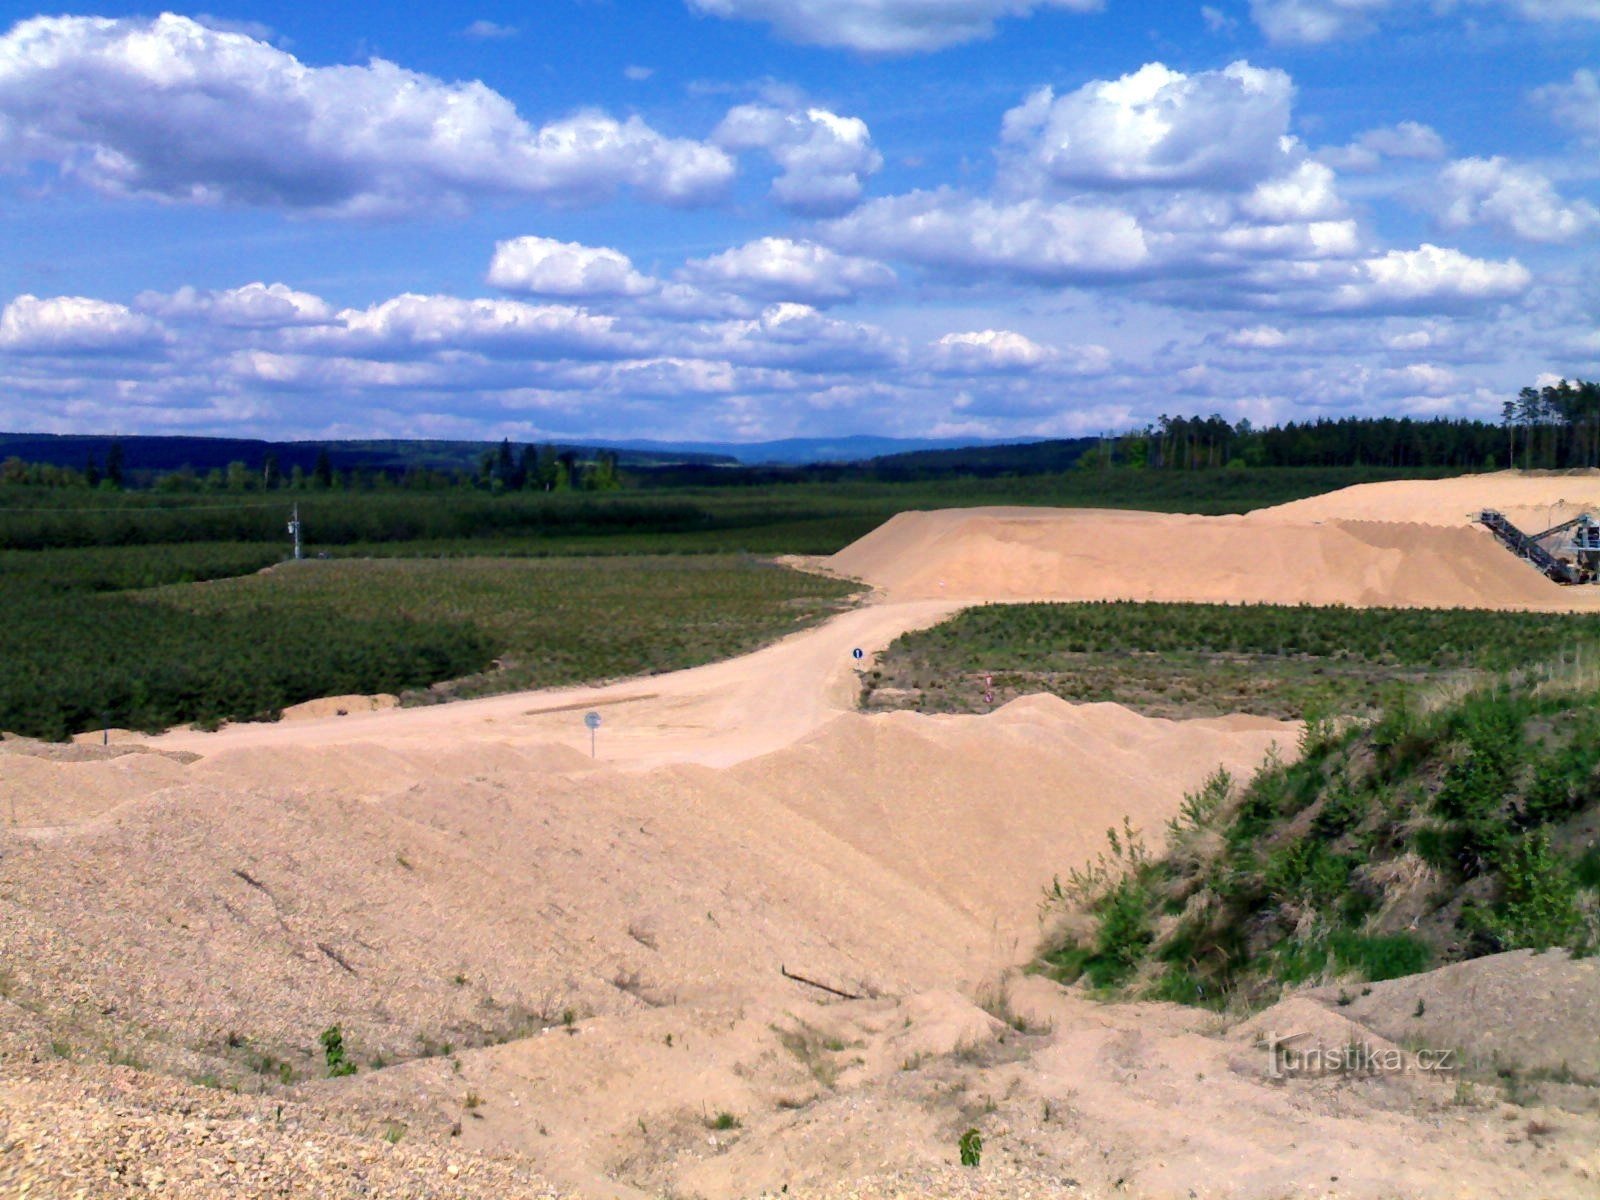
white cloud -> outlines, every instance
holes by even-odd
[[[876,327],[832,318],[807,305],[785,302],[769,306],[755,319],[707,327],[693,345],[696,356],[745,365],[804,369],[812,371],[855,371],[894,366],[904,361],[904,346]]]
[[[1148,265],[1151,258],[1144,231],[1134,216],[1114,207],[1028,201],[1004,204],[943,189],[875,200],[825,227],[828,240],[844,248],[966,274],[994,274],[1047,281],[1089,280],[1133,273]]]
[[[890,267],[871,259],[841,254],[813,242],[767,237],[701,260],[693,260],[685,265],[684,276],[704,286],[722,288],[742,296],[787,300],[817,305],[849,300],[865,292],[892,288],[898,280]]]
[[[1238,24],[1237,20],[1215,7],[1208,5],[1201,5],[1200,12],[1204,23],[1208,31],[1212,33],[1231,33],[1236,29]]]
[[[227,327],[266,329],[328,324],[334,316],[333,309],[320,297],[293,289],[282,283],[265,284],[254,282],[235,289],[201,291],[187,285],[170,294],[146,292],[136,297],[135,304],[140,311],[168,320],[208,320]]]
[[[497,243],[486,281],[503,290],[527,294],[570,298],[643,295],[657,290],[658,282],[636,271],[631,260],[619,251],[526,235]]]
[[[1333,171],[1323,164],[1308,159],[1281,177],[1261,182],[1241,203],[1242,210],[1248,215],[1259,220],[1277,223],[1319,221],[1340,215],[1346,207],[1338,195]]]
[[[1535,101],[1547,108],[1559,123],[1589,141],[1600,142],[1600,74],[1592,70],[1580,69],[1575,72],[1570,82],[1546,85],[1532,92]]]
[[[988,329],[987,330],[945,334],[931,346],[934,369],[943,373],[962,374],[1015,373],[1035,370],[1056,360],[1060,356],[1052,349],[1041,345],[1015,331]]]
[[[633,82],[646,82],[655,75],[655,68],[639,65],[627,65],[623,71],[624,77]]]
[[[728,113],[712,137],[719,145],[732,150],[764,149],[782,169],[772,188],[773,198],[786,209],[808,215],[834,215],[852,208],[861,196],[865,181],[882,166],[882,156],[873,145],[867,124],[858,118],[840,116],[818,106],[789,112],[768,105],[753,104],[736,107]]]
[[[1095,187],[1166,185],[1242,186],[1276,172],[1285,162],[1285,143],[1294,89],[1288,75],[1276,69],[1261,69],[1239,60],[1222,70],[1185,75],[1156,62],[1115,80],[1093,82],[1059,98],[1046,86],[1004,116],[1003,142],[1024,164],[1057,183]]]
[[[702,142],[665,137],[640,120],[584,111],[534,129],[508,100],[481,83],[448,83],[376,58],[365,66],[312,67],[250,36],[217,31],[171,13],[153,20],[68,17],[27,19],[0,39],[0,163],[46,162],[104,192],[189,203],[263,205],[345,215],[388,215],[462,207],[485,196],[529,196],[560,202],[594,202],[627,185],[652,200],[677,204],[700,203],[722,192],[735,167],[724,151]]]
[[[479,18],[473,21],[462,30],[462,36],[475,40],[503,40],[516,37],[520,31],[517,27]]]
[[[1450,163],[1440,174],[1433,204],[1443,227],[1453,230],[1483,224],[1527,241],[1554,243],[1572,242],[1600,224],[1600,211],[1586,201],[1563,201],[1548,178],[1532,168],[1516,166],[1499,157],[1465,159]]]
[[[1403,367],[1385,370],[1380,375],[1379,388],[1395,395],[1436,397],[1445,395],[1459,387],[1457,376],[1451,369],[1431,363],[1413,363]]]
[[[931,51],[992,36],[996,22],[1002,18],[1030,16],[1036,10],[1061,9],[1079,12],[1097,11],[1101,0],[804,0],[689,0],[692,9],[718,17],[769,22],[786,39],[802,43],[846,48],[866,53],[893,54]]]
[[[1391,6],[1392,0],[1250,0],[1251,16],[1270,41],[1284,43],[1317,44],[1372,29],[1375,18]]]
[[[1397,125],[1367,130],[1346,146],[1324,148],[1316,153],[1319,160],[1341,170],[1362,171],[1376,170],[1384,158],[1435,160],[1445,157],[1446,147],[1440,135],[1429,126],[1413,121],[1401,121]]]
[[[1515,258],[1500,262],[1473,258],[1457,250],[1425,243],[1413,251],[1394,250],[1358,263],[1354,278],[1335,289],[1329,306],[1341,311],[1397,311],[1443,309],[1486,301],[1509,299],[1524,293],[1533,281],[1529,272]]]
[[[466,350],[491,355],[538,355],[556,357],[623,357],[639,351],[639,342],[621,331],[615,318],[564,305],[533,305],[522,302],[407,293],[367,308],[340,311],[337,326],[288,331],[285,345],[302,351],[365,357],[404,357],[416,354]]]
[[[1224,344],[1233,348],[1256,351],[1270,351],[1288,348],[1294,343],[1294,339],[1282,329],[1275,326],[1261,325],[1228,331],[1221,340]]]
[[[1371,32],[1388,18],[1407,18],[1459,11],[1477,12],[1537,22],[1600,20],[1600,4],[1593,0],[1466,0],[1460,3],[1424,3],[1420,0],[1250,0],[1251,15],[1270,41],[1293,44],[1317,44]]]
[[[127,306],[92,298],[69,296],[42,298],[23,293],[10,302],[0,314],[0,350],[13,354],[107,354],[137,351],[164,343],[168,336],[159,321],[130,310]]]

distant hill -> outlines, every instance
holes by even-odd
[[[309,472],[324,448],[335,470],[370,469],[404,470],[412,466],[440,470],[475,469],[484,453],[497,449],[499,442],[416,440],[375,440],[279,441],[189,436],[125,436],[0,433],[0,460],[13,456],[26,461],[81,469],[91,456],[102,465],[114,441],[122,445],[125,469],[131,472],[167,472],[187,467],[201,473],[239,461],[256,468],[269,453],[276,456],[280,470],[286,473],[297,467]],[[739,461],[732,456],[689,450],[617,449],[622,466],[659,466],[684,463],[706,466],[734,466]],[[592,458],[601,446],[560,443],[557,450],[574,452],[581,458]]]
[[[956,438],[929,439],[882,437],[870,435],[846,435],[832,438],[794,438],[748,443],[716,442],[669,442],[642,440],[600,443],[607,447],[676,456],[675,461],[687,461],[687,455],[698,454],[729,458],[746,465],[852,463],[912,452],[1007,444],[998,439]]]
[[[1085,438],[1042,440],[1019,443],[988,443],[951,448],[920,449],[876,457],[864,465],[877,477],[886,479],[931,477],[955,475],[990,476],[1005,474],[1043,474],[1063,471],[1075,465],[1082,456],[1098,444],[1098,438]]]

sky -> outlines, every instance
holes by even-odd
[[[1174,413],[1270,423],[1379,414],[1499,418],[1501,405],[1525,385],[1600,375],[1600,0],[1256,0],[1158,4],[1103,0],[585,0],[379,7],[206,1],[207,11],[158,12],[114,3],[62,14],[0,3],[0,426],[8,431],[430,438],[752,440],[861,433],[908,437],[1072,436],[1126,430]]]

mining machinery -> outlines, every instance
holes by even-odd
[[[1491,531],[1497,539],[1515,554],[1529,562],[1549,578],[1561,584],[1572,585],[1600,582],[1600,522],[1587,512],[1536,534],[1524,533],[1498,510],[1486,509],[1479,513],[1477,520]]]

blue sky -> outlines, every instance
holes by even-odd
[[[906,436],[1088,434],[1191,411],[1264,422],[1369,413],[1486,416],[1528,382],[1600,373],[1600,0],[1287,0],[1151,6],[1116,0],[571,0],[405,11],[210,2],[204,11],[157,12],[114,4],[63,14],[0,6],[0,428],[64,432],[183,432],[270,436],[763,438],[865,432]]]

